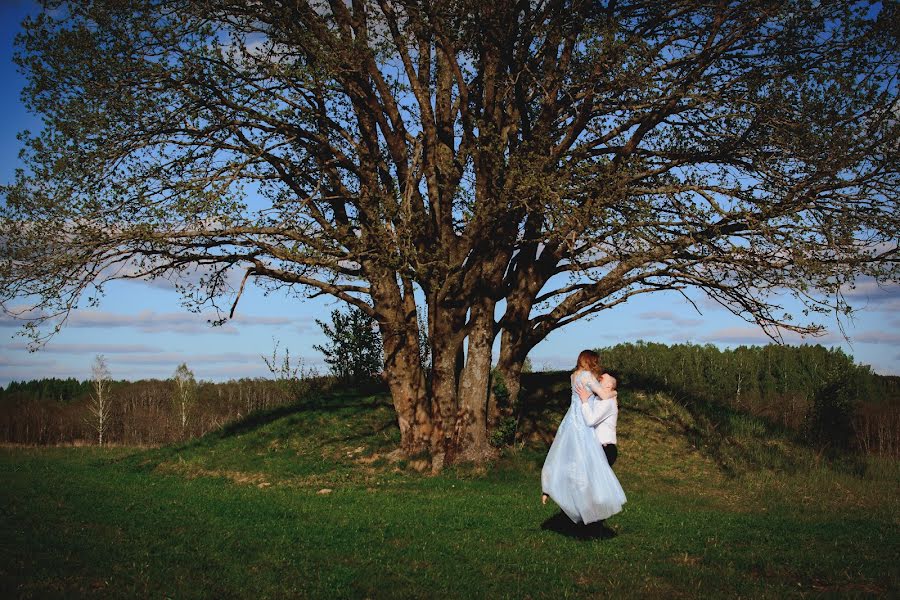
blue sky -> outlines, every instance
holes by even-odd
[[[185,361],[199,379],[216,380],[269,375],[261,356],[271,354],[276,339],[306,366],[325,373],[322,357],[312,346],[326,341],[314,319],[327,320],[330,311],[342,305],[330,299],[300,300],[277,294],[265,295],[249,281],[234,320],[221,327],[212,327],[206,322],[212,315],[191,313],[181,305],[180,297],[165,281],[110,284],[99,309],[77,311],[70,318],[68,325],[38,352],[28,352],[25,339],[15,335],[19,327],[11,318],[0,316],[0,386],[14,380],[53,377],[88,378],[95,354],[106,356],[112,375],[118,379],[169,378],[179,364]],[[536,368],[571,368],[579,350],[641,339],[669,343],[712,343],[722,347],[767,343],[768,338],[760,331],[704,298],[700,291],[691,294],[702,314],[676,293],[657,293],[637,296],[627,303],[554,333],[532,351],[531,358]],[[809,342],[841,347],[861,363],[872,365],[877,373],[900,375],[900,285],[884,290],[864,280],[848,298],[860,313],[844,328],[851,341],[844,340],[834,320],[822,322],[830,329],[825,336]],[[40,119],[26,112],[18,97],[24,81],[12,61],[13,39],[23,17],[35,9],[31,1],[0,1],[0,75],[7,83],[0,92],[0,182],[10,181],[18,164],[19,144],[15,135],[23,129],[39,129]],[[785,336],[790,343],[803,343],[798,337]]]

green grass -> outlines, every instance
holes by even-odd
[[[625,510],[608,521],[608,529],[578,530],[563,526],[555,507],[539,505],[539,473],[545,450],[536,423],[552,427],[562,414],[553,408],[535,412],[527,446],[511,450],[488,469],[459,466],[432,478],[389,458],[399,439],[386,397],[353,395],[331,397],[313,409],[290,407],[253,415],[218,432],[186,444],[148,450],[121,448],[7,448],[0,450],[3,519],[0,528],[0,592],[4,597],[241,598],[325,597],[544,598],[587,597],[715,597],[896,596],[900,590],[896,565],[900,550],[900,471],[896,463],[874,460],[849,466],[824,463],[811,451],[782,438],[771,439],[763,424],[733,416],[729,431],[705,445],[715,427],[662,396],[623,394],[620,422],[620,459],[615,468],[629,498]],[[789,469],[782,468],[782,455],[791,456]],[[747,469],[734,469],[747,456]]]

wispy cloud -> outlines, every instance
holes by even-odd
[[[132,328],[147,333],[172,332],[181,333],[213,333],[236,334],[241,326],[295,326],[302,330],[311,326],[311,322],[304,320],[299,321],[287,317],[238,314],[219,327],[211,324],[221,317],[213,313],[169,312],[160,312],[145,310],[134,314],[94,310],[73,311],[66,322],[67,328],[97,328],[101,329],[120,328]],[[23,324],[21,320],[3,313],[0,317],[0,326],[17,327]],[[23,310],[19,314],[25,318],[34,318],[40,316],[33,311]]]
[[[842,291],[845,297],[853,308],[861,310],[892,311],[900,311],[900,285],[893,284],[879,285],[874,279],[866,278],[858,281],[853,288],[845,287]]]
[[[703,324],[705,322],[700,319],[693,319],[680,316],[670,311],[648,311],[637,314],[639,318],[650,320],[657,320],[666,321],[682,327],[695,327]]]
[[[40,349],[39,354],[51,353],[72,354],[122,354],[145,353],[153,353],[163,351],[160,347],[138,344],[114,344],[92,343],[54,343],[52,341]],[[14,343],[6,346],[5,348],[11,350],[27,350],[29,346],[25,343]]]
[[[753,327],[726,327],[698,336],[699,340],[713,343],[758,344],[767,344],[773,341],[761,329]],[[807,343],[839,343],[844,341],[840,335],[830,332],[818,337],[805,336],[788,331],[783,333],[784,342],[796,344]]]
[[[144,332],[151,333],[170,331],[189,333],[212,331],[210,323],[214,319],[207,316],[191,313],[158,313],[154,311],[146,310],[136,314],[116,313],[101,311],[80,311],[72,313],[67,323],[67,327],[78,328],[102,328],[106,329],[124,327],[137,329]],[[236,333],[233,327],[223,326],[215,329],[222,333]]]
[[[39,358],[33,355],[25,356],[10,356],[4,354],[0,356],[0,368],[18,367],[41,368],[51,367],[57,364],[57,361],[46,358]]]
[[[5,307],[5,310],[0,310],[0,327],[21,327],[26,321],[40,318],[42,313],[33,307],[20,305],[20,306]]]
[[[134,381],[142,379],[166,379],[171,377],[178,364],[186,363],[198,379],[217,381],[254,377],[272,377],[259,354],[232,352],[201,354],[193,354],[169,352],[145,353],[108,354],[107,361],[113,378]],[[0,385],[4,385],[13,380],[28,380],[49,377],[89,379],[91,354],[87,354],[77,365],[31,355],[9,358],[4,355],[0,356]],[[302,358],[303,370],[323,374],[328,370],[321,357],[292,357],[292,362]]]
[[[128,354],[114,357],[109,360],[110,364],[147,365],[163,365],[170,364],[175,366],[183,362],[189,364],[218,364],[227,363],[232,365],[237,364],[263,364],[262,357],[258,354],[235,352],[230,352],[203,354],[193,354],[174,352],[159,352],[151,354]]]
[[[662,330],[659,328],[648,328],[646,329],[638,329],[630,331],[625,335],[621,334],[613,334],[605,345],[613,345],[620,342],[653,341],[667,340],[672,341],[683,341],[691,336],[675,329]]]
[[[892,331],[866,331],[851,336],[851,342],[855,342],[875,344],[900,345],[900,333]]]
[[[709,342],[749,344],[766,344],[772,341],[761,330],[751,327],[731,327],[716,330],[710,333],[700,336],[701,340]],[[893,331],[881,331],[869,330],[848,334],[849,343],[895,345],[900,347],[900,333]],[[784,341],[791,344],[818,344],[839,344],[846,341],[841,335],[835,332],[828,332],[821,336],[804,336],[791,332],[783,332]]]

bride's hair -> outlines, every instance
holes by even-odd
[[[602,370],[599,361],[599,355],[595,352],[591,350],[583,350],[578,357],[575,371],[582,370],[590,371],[599,380],[602,375]]]

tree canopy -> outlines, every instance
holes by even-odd
[[[849,309],[841,293],[861,275],[897,282],[898,213],[897,2],[735,0],[730,2],[622,0],[424,1],[410,0],[44,0],[45,11],[24,23],[17,58],[29,79],[24,101],[45,120],[42,132],[25,135],[25,167],[5,190],[0,298],[33,300],[32,318],[56,323],[106,281],[119,278],[172,278],[192,302],[234,311],[245,282],[340,298],[376,319],[383,335],[385,364],[406,451],[430,451],[437,469],[447,457],[484,455],[493,406],[488,395],[493,341],[500,335],[499,367],[514,399],[527,352],[552,331],[648,292],[697,289],[776,337],[782,328],[816,334],[815,312]],[[419,317],[425,313],[432,359],[427,374],[419,358]],[[787,291],[805,303],[804,315],[789,315],[780,300]]]

